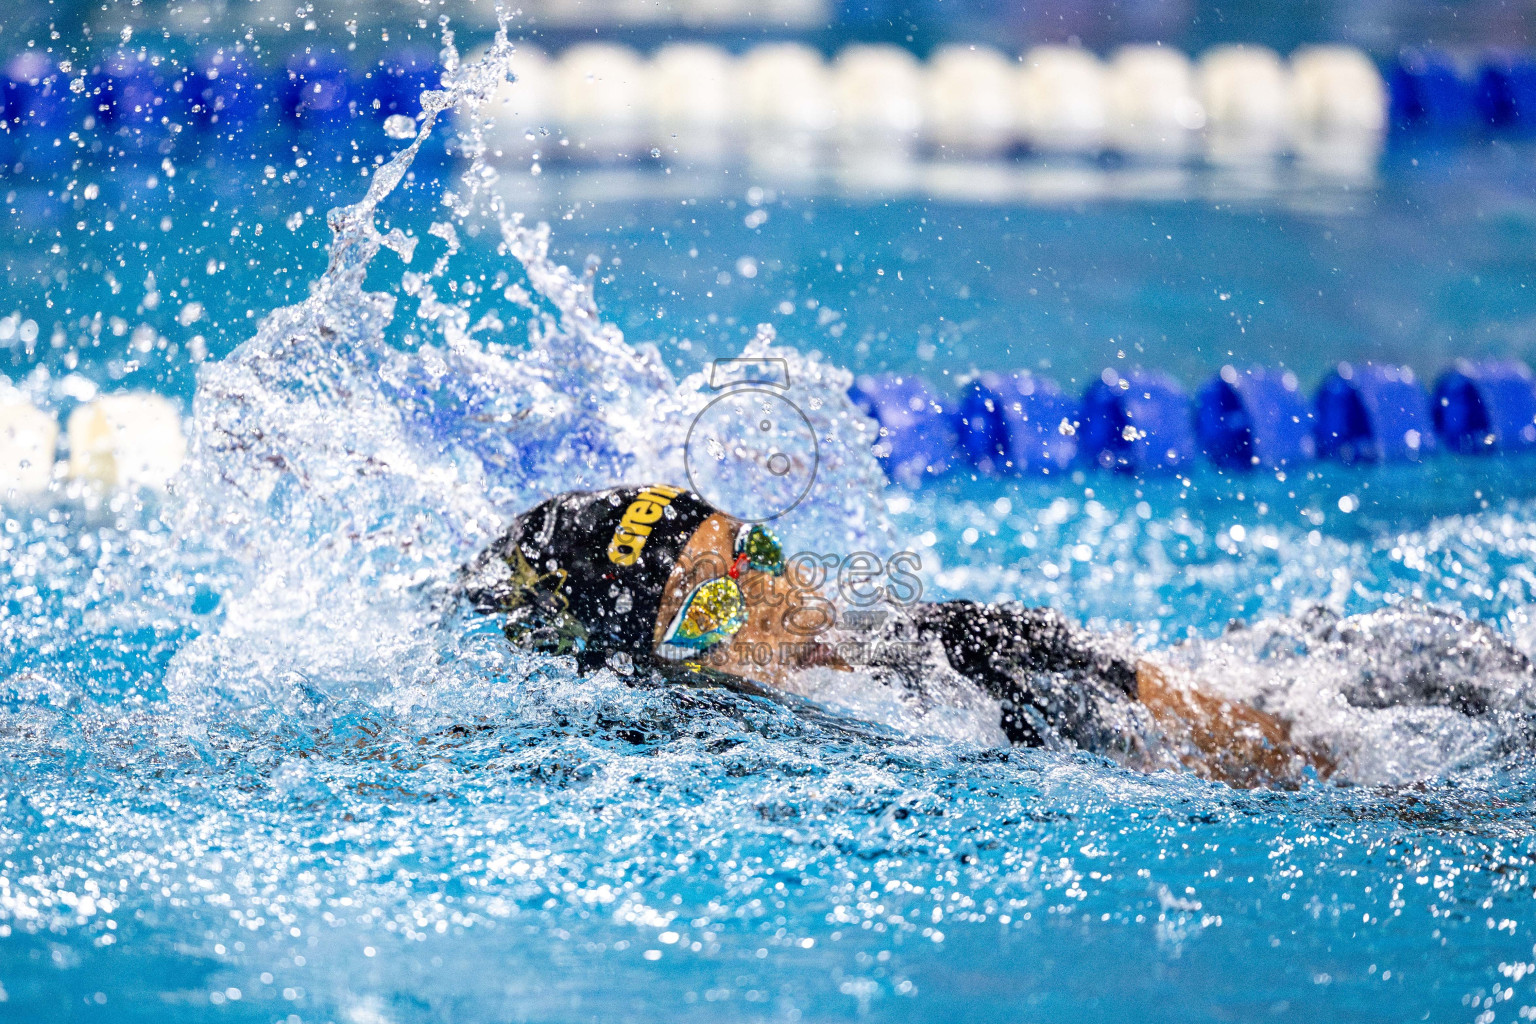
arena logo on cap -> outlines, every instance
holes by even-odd
[[[651,485],[636,498],[626,509],[607,549],[609,560],[617,565],[630,566],[636,564],[652,530],[652,525],[662,518],[665,508],[684,490],[666,485]]]

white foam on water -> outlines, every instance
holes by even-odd
[[[1247,527],[1239,543],[1194,518],[1145,516],[1133,508],[1060,498],[1024,517],[963,501],[944,508],[925,499],[916,517],[940,515],[949,534],[969,525],[980,534],[1026,534],[1029,544],[1002,569],[992,556],[950,565],[936,579],[947,591],[980,599],[1056,605],[1075,617],[1094,614],[1096,628],[1131,630],[1150,658],[1173,665],[1207,691],[1257,705],[1291,723],[1296,740],[1328,751],[1340,763],[1339,781],[1370,785],[1472,775],[1518,766],[1536,741],[1536,679],[1527,660],[1536,647],[1524,568],[1536,554],[1530,502],[1474,514],[1436,518],[1421,528],[1382,532],[1367,540],[1345,541],[1276,519]]]
[[[952,706],[831,672],[807,682],[842,708],[952,743],[907,742],[766,702],[574,672],[507,644],[495,622],[463,611],[447,595],[454,570],[521,507],[563,488],[676,473],[689,417],[713,394],[702,375],[680,380],[597,316],[590,275],[549,261],[547,232],[496,208],[471,176],[435,231],[445,259],[401,280],[430,343],[389,344],[405,313],[363,282],[381,247],[414,256],[411,238],[378,230],[374,215],[406,166],[386,166],[363,202],[336,212],[333,261],[308,301],[272,314],[238,353],[205,371],[197,399],[190,463],[162,505],[119,492],[101,506],[6,518],[0,565],[16,587],[0,620],[0,729],[10,756],[0,838],[15,866],[0,879],[0,921],[17,970],[6,991],[20,1008],[100,989],[117,1006],[158,990],[176,1005],[354,1020],[568,1016],[576,998],[590,1015],[719,1018],[719,1001],[689,1006],[683,995],[719,990],[754,1014],[752,963],[768,963],[781,991],[769,1011],[835,1014],[866,1004],[922,1017],[928,1004],[889,1001],[914,979],[938,1013],[968,999],[1007,1015],[1019,964],[1057,962],[1065,979],[1044,994],[1101,991],[1145,1018],[1167,1007],[1165,990],[1107,985],[1099,962],[1172,963],[1187,976],[1220,978],[1231,949],[1261,949],[1277,933],[1293,940],[1249,972],[1261,988],[1324,1003],[1379,998],[1361,969],[1327,987],[1297,966],[1431,958],[1449,941],[1445,1002],[1486,985],[1491,964],[1518,963],[1522,939],[1486,922],[1521,919],[1529,783],[1426,786],[1405,794],[1338,791],[1237,794],[1184,773],[1140,776],[1088,756],[967,749],[1000,741],[985,706],[956,681]],[[789,363],[792,395],[823,437],[822,496],[783,524],[793,547],[905,546],[883,516],[883,481],[868,452],[869,423],[846,405],[844,372],[761,336],[748,353]],[[524,346],[492,344],[453,288],[456,240],[486,226],[525,267],[533,334]],[[1443,537],[1391,538],[1468,566],[1426,568],[1415,586],[1460,578],[1485,590],[1523,577],[1491,556],[1531,559],[1528,512],[1436,523]],[[1362,671],[1323,642],[1291,660],[1236,637],[1195,652],[1209,664],[1282,666],[1242,682],[1255,699],[1286,700],[1283,676],[1343,658],[1333,689],[1356,692]],[[1140,574],[1118,587],[1156,620],[1159,582],[1183,566],[1121,520],[1104,519],[1105,550]],[[489,94],[511,55],[502,39],[500,62],[457,67],[430,111]],[[1231,599],[1254,565],[1236,557],[1195,574]],[[1310,549],[1315,566],[1348,575],[1367,562],[1356,546]],[[1371,778],[1446,764],[1403,757],[1397,765],[1354,763]],[[994,561],[971,582],[975,591],[1010,585]],[[1115,582],[1088,578],[1085,601],[1110,593]],[[1301,540],[1288,537],[1276,557],[1299,562]],[[194,611],[209,591],[222,597],[218,612]]]
[[[651,345],[631,343],[601,315],[594,296],[596,262],[575,271],[550,258],[551,229],[505,207],[485,162],[481,110],[505,99],[499,92],[518,60],[503,31],[482,60],[461,65],[446,31],[444,90],[425,94],[420,135],[377,172],[360,202],[333,211],[330,264],[305,301],[268,314],[251,338],[199,376],[187,467],[175,484],[178,530],[200,535],[239,568],[224,586],[222,621],[176,655],[166,688],[199,726],[295,702],[295,687],[397,707],[429,708],[435,717],[474,711],[474,669],[444,656],[462,630],[449,589],[459,567],[501,531],[512,515],[553,494],[625,483],[683,480],[687,427],[712,396],[708,368],[677,381]],[[766,329],[742,352],[745,358],[784,360],[790,380],[784,397],[804,413],[820,441],[815,494],[778,523],[789,542],[848,550],[886,547],[894,538],[880,497],[886,481],[870,450],[875,428],[846,398],[849,373],[783,345]],[[430,268],[404,272],[400,290],[417,304],[413,324],[432,340],[401,348],[385,338],[400,311],[393,296],[365,288],[364,278],[383,248],[411,263],[418,239],[378,229],[377,214],[445,109],[469,126],[461,143],[469,164],[457,190],[444,198],[451,216],[431,229],[445,250]],[[508,305],[529,323],[527,344],[510,346],[494,341],[452,289],[462,233],[488,229],[497,232],[508,269],[527,283],[507,288]],[[530,672],[543,658],[520,654]]]
[[[362,200],[331,212],[330,262],[305,301],[272,312],[232,355],[200,372],[187,466],[173,484],[168,531],[140,542],[136,564],[154,577],[133,600],[96,615],[166,617],[197,633],[170,659],[165,688],[193,736],[311,726],[342,704],[408,717],[414,731],[488,715],[540,715],[533,678],[555,678],[562,703],[578,692],[638,714],[622,686],[605,674],[579,682],[565,663],[509,648],[490,623],[469,616],[451,592],[457,569],[531,504],[565,490],[685,479],[688,427],[718,393],[707,367],[677,380],[653,346],[631,342],[600,314],[595,261],[575,270],[551,258],[552,230],[507,207],[481,131],[489,113],[502,104],[518,58],[504,31],[482,59],[461,64],[445,28],[444,89],[425,94],[417,139],[376,171]],[[1522,745],[1528,696],[1518,678],[1493,713],[1476,718],[1447,707],[1368,707],[1348,699],[1375,668],[1324,642],[1290,659],[1268,658],[1251,638],[1290,628],[1280,619],[1236,638],[1192,644],[1166,655],[1221,692],[1266,706],[1295,721],[1299,738],[1332,748],[1352,782],[1389,782],[1438,776],[1493,764]],[[741,353],[746,360],[782,360],[789,381],[782,396],[804,414],[819,444],[812,495],[776,524],[791,550],[842,554],[917,546],[926,572],[955,593],[1055,601],[1039,592],[1043,563],[942,570],[930,550],[905,539],[886,516],[885,476],[870,451],[876,427],[846,399],[850,373],[785,344],[765,328]],[[1073,546],[1051,540],[1052,567],[1088,606],[1121,604],[1152,621],[1165,614],[1159,583],[1179,574],[1230,596],[1247,569],[1234,561],[1194,568],[1162,554],[1151,533],[1180,534],[1180,524],[1144,524],[1099,509],[1078,538],[1094,555],[1081,574],[1057,555]],[[927,696],[899,692],[863,674],[821,672],[801,680],[801,693],[913,735],[984,746],[1001,743],[994,705],[963,680],[936,680]],[[419,239],[377,226],[380,211],[446,110],[462,125],[467,169],[443,202],[449,214],[430,230],[440,253],[429,266],[414,266]],[[511,281],[488,311],[466,299],[463,237],[490,231]],[[1288,536],[1271,588],[1331,564],[1336,585],[1346,587],[1360,553],[1341,544],[1318,549]],[[164,557],[177,544],[216,568],[219,614],[193,620],[183,606],[185,562]],[[395,296],[364,285],[384,249],[406,262],[399,281],[417,342],[391,341],[391,327],[407,316]],[[751,504],[751,476],[720,479],[721,505]],[[528,324],[526,343],[508,345],[494,329],[511,312]],[[1122,562],[1137,572],[1130,587],[1110,568]],[[1407,622],[1391,639],[1409,645],[1417,627]],[[1052,529],[1049,509],[1033,528]]]

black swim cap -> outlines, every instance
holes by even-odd
[[[695,493],[664,484],[589,492],[572,492],[547,500],[517,518],[506,533],[464,571],[463,590],[479,612],[508,614],[508,636],[544,650],[582,655],[585,664],[598,664],[607,652],[622,651],[634,657],[650,656],[656,623],[666,584],[681,552],[704,521],[718,510]]]

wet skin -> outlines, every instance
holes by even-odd
[[[1336,767],[1327,754],[1293,743],[1287,723],[1252,707],[1211,694],[1155,662],[1144,659],[1137,664],[1138,696],[1182,764],[1198,775],[1242,788],[1297,785],[1310,770],[1325,780]],[[830,605],[813,590],[796,583],[793,570],[778,576],[742,565],[738,578],[747,609],[747,622],[723,648],[710,652],[709,663],[718,669],[791,690],[796,674],[815,665],[851,671],[825,640],[836,621]],[[699,584],[725,575],[735,560],[734,545],[741,523],[719,512],[705,520],[679,556],[663,596],[652,641],[658,645],[688,594]]]
[[[795,584],[793,570],[779,576],[743,565],[737,578],[748,608],[747,622],[722,651],[711,652],[710,663],[721,670],[741,674],[781,688],[789,688],[796,672],[818,665],[849,669],[822,640],[835,622],[830,606],[812,590]],[[718,512],[704,521],[680,554],[664,593],[652,639],[658,644],[691,590],[702,582],[724,576],[735,560],[734,545],[741,523]],[[770,651],[769,660],[749,659],[746,651]]]

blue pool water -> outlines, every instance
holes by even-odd
[[[6,252],[11,295],[39,333],[9,340],[7,374],[60,411],[93,386],[151,386],[180,398],[193,419],[192,456],[169,495],[67,495],[5,506],[1,535],[0,1018],[20,1020],[821,1020],[1518,1021],[1536,1017],[1535,850],[1527,694],[1506,719],[1352,709],[1337,694],[1357,664],[1267,654],[1227,621],[1273,622],[1319,604],[1354,613],[1414,598],[1482,617],[1536,652],[1532,463],[1440,457],[1425,465],[1137,480],[1089,474],[1052,481],[951,478],[915,494],[887,487],[868,452],[870,426],[842,396],[851,370],[1033,368],[1079,383],[1120,362],[1165,368],[1192,384],[1229,361],[1283,362],[1310,385],[1338,358],[1405,360],[1427,376],[1458,354],[1532,355],[1530,150],[1503,146],[1390,153],[1375,183],[1246,182],[1195,172],[1152,195],[1084,201],[873,199],[829,183],[792,186],[732,173],[673,196],[666,172],[502,171],[505,205],[552,219],[555,261],[600,256],[594,316],[579,274],[565,274],[482,193],[462,217],[438,204],[443,184],[424,170],[380,209],[420,240],[408,269],[353,222],[327,269],[325,214],[381,179],[269,158],[97,169],[8,190],[23,236]],[[791,543],[820,551],[915,549],[930,592],[1044,602],[1197,666],[1214,687],[1284,707],[1340,757],[1343,785],[1241,793],[1181,773],[1139,774],[1081,752],[1001,749],[987,711],[922,706],[856,680],[827,681],[812,705],[659,687],[517,651],[446,595],[453,571],[519,509],[561,488],[677,473],[681,432],[707,393],[698,368],[755,343],[758,322],[774,323],[796,396],[827,440],[819,495],[783,525]],[[505,324],[464,336],[452,299]],[[500,297],[517,282],[535,291],[532,312]]]

